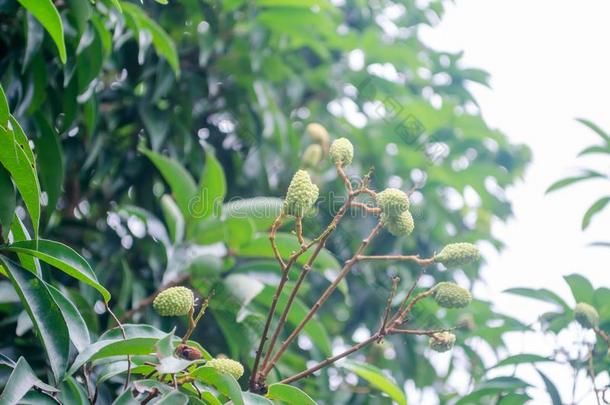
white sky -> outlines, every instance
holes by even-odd
[[[526,143],[533,151],[534,159],[522,183],[510,191],[509,195],[514,204],[515,218],[507,224],[497,224],[495,232],[508,246],[500,255],[490,252],[486,256],[489,264],[482,273],[489,285],[476,293],[489,296],[499,309],[526,321],[533,321],[547,308],[532,301],[499,292],[513,286],[547,287],[571,301],[571,294],[561,276],[577,272],[589,278],[595,286],[610,286],[610,275],[607,265],[610,261],[610,249],[591,248],[586,246],[591,241],[610,240],[610,234],[607,230],[610,210],[599,215],[584,234],[580,229],[581,218],[588,206],[603,194],[607,184],[602,181],[574,187],[545,196],[543,191],[555,181],[573,172],[582,164],[607,170],[608,160],[596,158],[576,159],[576,153],[600,138],[574,120],[575,116],[587,118],[610,131],[609,97],[610,93],[610,0],[459,0],[454,4],[449,4],[444,20],[438,26],[422,31],[423,40],[433,48],[451,51],[464,51],[463,66],[482,68],[491,73],[492,90],[476,85],[472,89],[490,126],[500,128],[515,142]],[[511,353],[526,352],[548,354],[553,341],[535,338],[525,340],[518,338],[510,341]],[[541,367],[559,383],[564,402],[571,401],[571,378],[558,365]],[[544,391],[532,391],[535,403],[551,403]],[[542,387],[542,382],[525,366],[518,371]],[[590,385],[583,381],[577,392],[585,394]],[[579,330],[575,328],[566,338],[579,339]],[[582,404],[592,404],[596,401],[590,395]]]

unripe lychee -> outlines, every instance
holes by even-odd
[[[219,372],[224,374],[228,374],[232,376],[237,380],[243,375],[244,371],[242,364],[234,360],[226,358],[216,358],[208,361],[205,365],[215,369]]]
[[[574,319],[585,328],[596,328],[599,324],[599,315],[596,309],[592,306],[586,303],[580,302],[575,306],[574,311]]]
[[[376,200],[377,204],[383,213],[390,216],[396,216],[408,210],[410,205],[409,199],[406,193],[396,188],[388,188],[376,195]]]
[[[153,302],[154,309],[162,316],[180,316],[187,315],[194,305],[194,294],[190,289],[180,286],[172,287],[162,291],[156,296]]]
[[[311,123],[307,125],[306,130],[307,135],[315,142],[323,145],[327,145],[330,139],[328,132],[325,127],[318,123]]]
[[[456,337],[453,333],[446,331],[443,332],[434,333],[429,340],[429,347],[433,350],[437,352],[444,352],[448,351],[452,349],[456,341]]]
[[[318,144],[310,144],[305,150],[302,156],[302,162],[305,167],[314,168],[319,164],[322,159],[323,155],[323,151],[322,147]]]
[[[434,260],[439,263],[441,263],[447,267],[456,267],[465,265],[477,261],[480,257],[480,252],[476,246],[470,243],[454,243],[445,246],[438,255],[435,256]]]
[[[284,203],[283,208],[285,213],[292,216],[301,217],[310,209],[317,199],[319,194],[319,190],[317,186],[313,184],[309,175],[305,170],[298,170],[293,177],[289,186]]]
[[[346,166],[351,164],[353,158],[354,152],[353,146],[351,142],[346,138],[340,138],[332,142],[330,147],[329,154],[330,157],[333,162],[341,166]]]
[[[439,282],[433,289],[432,295],[437,304],[445,308],[462,308],[467,306],[472,302],[472,297],[469,291],[452,282]]]
[[[383,224],[386,229],[393,235],[398,237],[401,236],[405,236],[411,234],[414,228],[414,222],[411,213],[408,211],[407,211],[395,216],[390,216],[384,213],[382,213],[380,217]]]

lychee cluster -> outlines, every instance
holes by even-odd
[[[452,349],[456,341],[456,337],[453,333],[446,331],[443,332],[439,332],[432,334],[429,340],[429,347],[433,350],[437,352],[444,352],[448,351]]]
[[[162,291],[156,296],[153,302],[153,307],[160,316],[183,316],[188,314],[194,306],[194,294],[190,289],[180,286],[172,287]]]
[[[216,358],[208,361],[205,366],[213,368],[223,374],[228,374],[232,376],[237,380],[242,376],[244,372],[244,368],[242,364],[234,360],[226,358]]]
[[[595,328],[599,326],[599,315],[596,309],[591,305],[586,303],[580,302],[575,306],[574,311],[574,318],[579,324],[585,328]]]
[[[381,210],[381,214],[380,219],[385,228],[394,236],[402,236],[409,235],[414,230],[414,222],[411,214],[408,210],[410,205],[409,199],[406,193],[398,189],[392,188],[388,188],[376,195],[376,201],[378,206]]]
[[[354,154],[354,149],[352,143],[346,138],[339,138],[332,143],[329,151],[329,155],[332,161],[337,165],[344,167],[351,164]]]
[[[467,306],[471,303],[472,299],[471,293],[465,289],[452,282],[439,282],[432,290],[432,296],[439,306],[446,308],[463,308]]]
[[[435,256],[434,259],[437,263],[441,263],[449,268],[463,266],[479,260],[480,256],[480,252],[476,246],[470,243],[455,243],[445,246],[440,253]]]
[[[319,190],[317,186],[313,184],[309,175],[305,170],[298,170],[293,177],[289,186],[284,203],[283,208],[285,214],[297,217],[302,217],[313,205],[317,199],[319,194]]]

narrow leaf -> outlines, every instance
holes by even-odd
[[[392,380],[387,376],[378,368],[368,364],[351,361],[347,361],[342,364],[343,368],[353,372],[372,386],[385,393],[397,403],[400,405],[407,405],[407,399],[403,390]]]
[[[43,389],[50,392],[57,392],[57,389],[40,381],[30,366],[24,358],[20,357],[15,365],[0,397],[0,404],[7,405],[17,404],[31,388],[36,387]]]
[[[0,262],[7,272],[11,281],[31,319],[48,357],[56,381],[60,381],[65,372],[67,366],[69,353],[69,332],[60,309],[43,281],[32,273],[24,269],[4,256],[0,256]]]
[[[50,35],[58,49],[61,62],[65,64],[67,59],[67,54],[66,50],[62,20],[55,6],[51,0],[18,0],[20,4],[24,7],[40,22]]]
[[[581,228],[584,230],[589,226],[594,215],[595,215],[605,208],[605,207],[610,201],[610,197],[606,196],[599,199],[589,207],[589,208],[583,216]]]
[[[59,307],[66,323],[68,327],[70,339],[78,351],[81,352],[90,344],[90,335],[86,323],[74,303],[73,303],[56,288],[49,284],[46,285],[53,298]]]
[[[16,200],[16,192],[10,176],[10,173],[4,169],[4,167],[0,166],[0,239],[6,241],[9,233],[13,218],[15,214]]]
[[[592,171],[588,171],[587,173],[579,176],[571,177],[562,179],[552,184],[545,192],[547,194],[560,189],[584,180],[595,178],[602,178],[607,177],[600,173]]]
[[[599,135],[602,139],[608,143],[610,143],[610,135],[609,135],[598,126],[589,120],[581,118],[577,118],[576,120],[589,128]]]
[[[197,219],[203,219],[212,215],[219,216],[222,205],[226,192],[226,180],[223,168],[212,153],[208,152],[206,156],[206,162],[204,171],[200,181],[199,189],[200,203],[198,209],[194,214]]]
[[[111,298],[110,294],[99,282],[89,263],[84,258],[71,248],[61,243],[54,241],[41,239],[37,241],[30,240],[17,242],[9,246],[2,248],[4,250],[27,254],[31,255],[41,260],[98,290],[107,303]]]
[[[47,195],[47,207],[46,218],[47,222],[55,208],[60,195],[64,179],[64,170],[63,153],[59,141],[58,136],[55,131],[46,119],[42,115],[37,115],[36,120],[39,131],[39,136],[35,140],[38,162],[40,170],[39,172],[43,187]]]
[[[542,379],[545,385],[547,393],[548,393],[553,405],[563,405],[559,392],[557,388],[551,380],[543,373],[539,370],[536,370]]]

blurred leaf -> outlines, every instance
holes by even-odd
[[[148,157],[161,173],[166,182],[170,185],[174,199],[185,217],[189,219],[192,215],[191,210],[191,206],[193,198],[198,195],[197,191],[197,187],[191,175],[177,161],[154,152],[143,147],[139,147],[139,151]]]
[[[54,210],[60,195],[64,179],[64,170],[63,153],[59,141],[58,136],[54,130],[44,117],[39,114],[36,118],[36,122],[39,129],[40,136],[35,139],[41,181],[47,196],[47,221]]]
[[[37,241],[31,240],[15,242],[11,245],[2,248],[2,250],[28,254],[33,256],[41,260],[98,290],[107,303],[111,298],[110,294],[99,282],[89,263],[75,251],[69,247],[58,242],[44,239],[40,239]]]
[[[368,364],[351,361],[346,361],[340,366],[346,369],[353,372],[372,386],[378,389],[388,395],[399,405],[407,405],[407,399],[403,390],[380,369]]]
[[[586,126],[593,131],[599,135],[602,139],[608,143],[610,143],[610,135],[609,135],[599,127],[595,124],[589,120],[581,118],[577,118],[576,120]]]
[[[184,240],[185,223],[184,218],[179,208],[170,195],[163,195],[161,198],[161,206],[167,227],[169,231],[171,240],[175,244],[180,243]]]
[[[603,197],[598,200],[590,206],[584,215],[582,221],[582,225],[581,227],[583,231],[589,226],[593,216],[605,208],[605,207],[610,201],[610,197],[606,196],[608,197]]]
[[[553,292],[547,289],[541,288],[542,289],[524,288],[516,287],[518,288],[511,288],[504,290],[504,293],[508,293],[522,296],[546,302],[557,305],[568,311],[570,308],[566,302],[563,299]]]
[[[553,405],[563,405],[560,394],[558,390],[551,380],[543,373],[540,370],[536,370],[542,379],[544,383],[546,388],[546,392],[548,393]]]
[[[456,402],[455,405],[474,404],[486,403],[481,399],[490,395],[496,396],[505,393],[512,393],[517,390],[529,387],[530,385],[521,379],[514,377],[506,377],[502,376],[485,381],[477,385],[473,391]]]
[[[67,57],[62,20],[57,10],[51,0],[18,0],[20,4],[26,8],[42,25],[50,35],[58,48],[60,59],[65,65]]]
[[[508,357],[500,361],[493,366],[488,369],[489,370],[500,367],[504,366],[521,364],[525,363],[528,364],[532,364],[537,362],[541,362],[554,361],[550,358],[534,354],[530,354],[522,353],[524,354],[519,354]]]
[[[226,203],[223,207],[223,214],[228,218],[236,218],[243,219],[247,218],[253,221],[257,231],[265,231],[269,229],[277,216],[280,214],[283,203],[282,199],[267,197],[254,197],[256,198],[234,200]]]
[[[274,405],[274,403],[268,399],[262,396],[249,392],[242,392],[242,395],[244,402],[245,405]]]
[[[288,404],[295,405],[316,405],[316,402],[307,394],[298,388],[287,384],[276,383],[272,384],[268,387],[268,392],[266,396],[274,400],[284,402]]]
[[[192,214],[196,219],[204,219],[212,215],[219,216],[222,205],[226,192],[226,181],[224,171],[222,167],[211,151],[206,154],[206,161],[205,168],[200,181],[199,188],[199,204],[196,205]]]
[[[70,340],[69,339],[69,331],[60,309],[43,281],[36,276],[0,254],[0,262],[7,272],[12,284],[19,295],[22,303],[29,315],[45,350],[56,381],[60,381],[65,372],[68,362]]]
[[[606,176],[601,173],[588,170],[585,174],[578,176],[566,178],[560,180],[554,183],[547,189],[545,193],[549,193],[565,187],[581,181],[590,179],[595,178],[605,178]]]
[[[0,127],[7,129],[7,125],[9,120],[10,112],[8,101],[5,94],[3,87],[0,84]]]
[[[160,25],[148,16],[142,8],[134,4],[125,2],[121,2],[123,13],[131,17],[136,25],[137,31],[146,30],[151,34],[153,44],[157,53],[165,58],[173,69],[176,76],[180,76],[180,69],[178,55],[173,41],[171,38]]]
[[[90,402],[84,389],[77,381],[74,377],[67,377],[62,383],[60,387],[60,391],[59,398],[62,404],[79,405],[89,405]]]
[[[607,146],[594,146],[596,145],[587,147],[580,152],[579,152],[577,156],[579,157],[592,154],[610,154],[610,148]]]
[[[38,378],[30,366],[24,358],[20,357],[16,363],[11,373],[2,393],[0,395],[0,403],[6,405],[12,405],[17,404],[24,395],[33,387],[37,387],[50,392],[58,392],[56,388],[42,382]]]
[[[576,303],[581,302],[592,304],[593,300],[594,289],[590,281],[583,276],[578,274],[573,274],[562,277],[566,281],[570,288]]]

